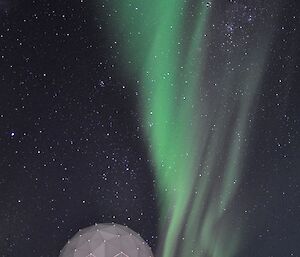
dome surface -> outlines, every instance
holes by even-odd
[[[104,223],[102,224],[96,224],[81,230],[74,235],[68,242],[61,251],[60,257],[153,257],[151,249],[146,242],[142,239],[140,235],[127,227],[119,224]]]

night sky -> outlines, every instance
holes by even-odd
[[[129,30],[134,27],[116,26],[116,22],[121,23],[121,7],[108,1],[45,1],[0,0],[0,257],[56,257],[67,241],[80,229],[96,223],[114,222],[128,226],[142,236],[155,251],[164,239],[158,226],[163,219],[160,205],[164,204],[158,184],[161,177],[157,171],[152,152],[156,145],[148,138],[145,119],[145,112],[141,104],[143,81],[139,68],[129,66],[134,62],[141,66],[143,57],[150,51],[146,43],[127,47],[140,53],[138,58],[125,49]],[[210,39],[200,44],[208,56],[203,66],[205,96],[198,101],[208,101],[205,117],[201,118],[201,124],[209,124],[218,134],[218,122],[214,123],[214,117],[224,117],[225,112],[215,110],[229,91],[228,74],[234,74],[235,80],[251,71],[251,63],[235,57],[255,53],[261,59],[260,40],[266,44],[259,85],[255,90],[251,106],[245,116],[247,131],[244,139],[246,146],[241,150],[243,167],[239,171],[239,183],[231,200],[234,218],[229,225],[238,228],[243,236],[238,250],[232,257],[300,257],[300,92],[299,3],[295,1],[232,1],[206,2],[205,7],[211,10],[204,36]],[[190,10],[184,17],[185,24],[193,24],[196,1],[183,1],[190,5]],[[141,34],[151,30],[158,21],[145,19],[144,24],[140,22]],[[246,94],[232,88],[231,101],[242,102]],[[234,113],[239,110],[229,104],[219,107]],[[180,37],[186,44],[189,32],[188,28]],[[203,254],[198,257],[218,257],[221,255]],[[195,145],[203,135],[199,132],[195,137]],[[227,122],[220,131],[231,130]],[[215,195],[213,191],[207,201],[214,201]],[[175,120],[172,127],[180,126],[180,120]],[[215,174],[208,179],[223,179]],[[215,189],[220,183],[215,181],[211,184]],[[166,102],[171,99],[161,97],[159,101]],[[192,177],[187,169],[183,176]],[[178,236],[178,241],[183,241],[184,237]],[[157,98],[152,98],[154,105]]]

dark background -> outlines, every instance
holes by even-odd
[[[0,150],[0,256],[7,257],[29,256],[44,257],[57,256],[67,240],[79,230],[96,222],[115,222],[126,225],[140,233],[155,251],[157,244],[159,218],[154,176],[147,150],[147,143],[143,136],[136,87],[136,78],[124,73],[120,63],[117,36],[108,23],[111,11],[105,0],[98,11],[90,1],[5,1],[0,2]],[[249,208],[245,212],[244,218],[246,222],[244,247],[239,257],[275,257],[300,256],[300,170],[299,135],[300,129],[299,46],[299,4],[295,1],[285,1],[280,10],[273,8],[270,14],[279,16],[263,77],[263,85],[259,93],[259,101],[253,113],[253,128],[249,136],[250,146],[248,154],[247,169],[240,190],[241,198],[247,198]],[[271,6],[277,2],[270,1],[266,6]]]

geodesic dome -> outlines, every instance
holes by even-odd
[[[96,224],[81,230],[74,235],[68,242],[61,251],[60,257],[153,257],[151,249],[139,234],[125,226],[117,224],[104,223],[102,224]]]

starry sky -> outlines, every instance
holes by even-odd
[[[57,256],[64,245],[79,229],[96,223],[111,222],[127,225],[142,236],[159,256],[238,257],[269,257],[300,256],[300,151],[300,142],[299,33],[299,19],[300,7],[297,1],[173,1],[166,0],[158,1],[50,1],[0,0],[0,256],[7,257],[31,256],[42,257]]]

